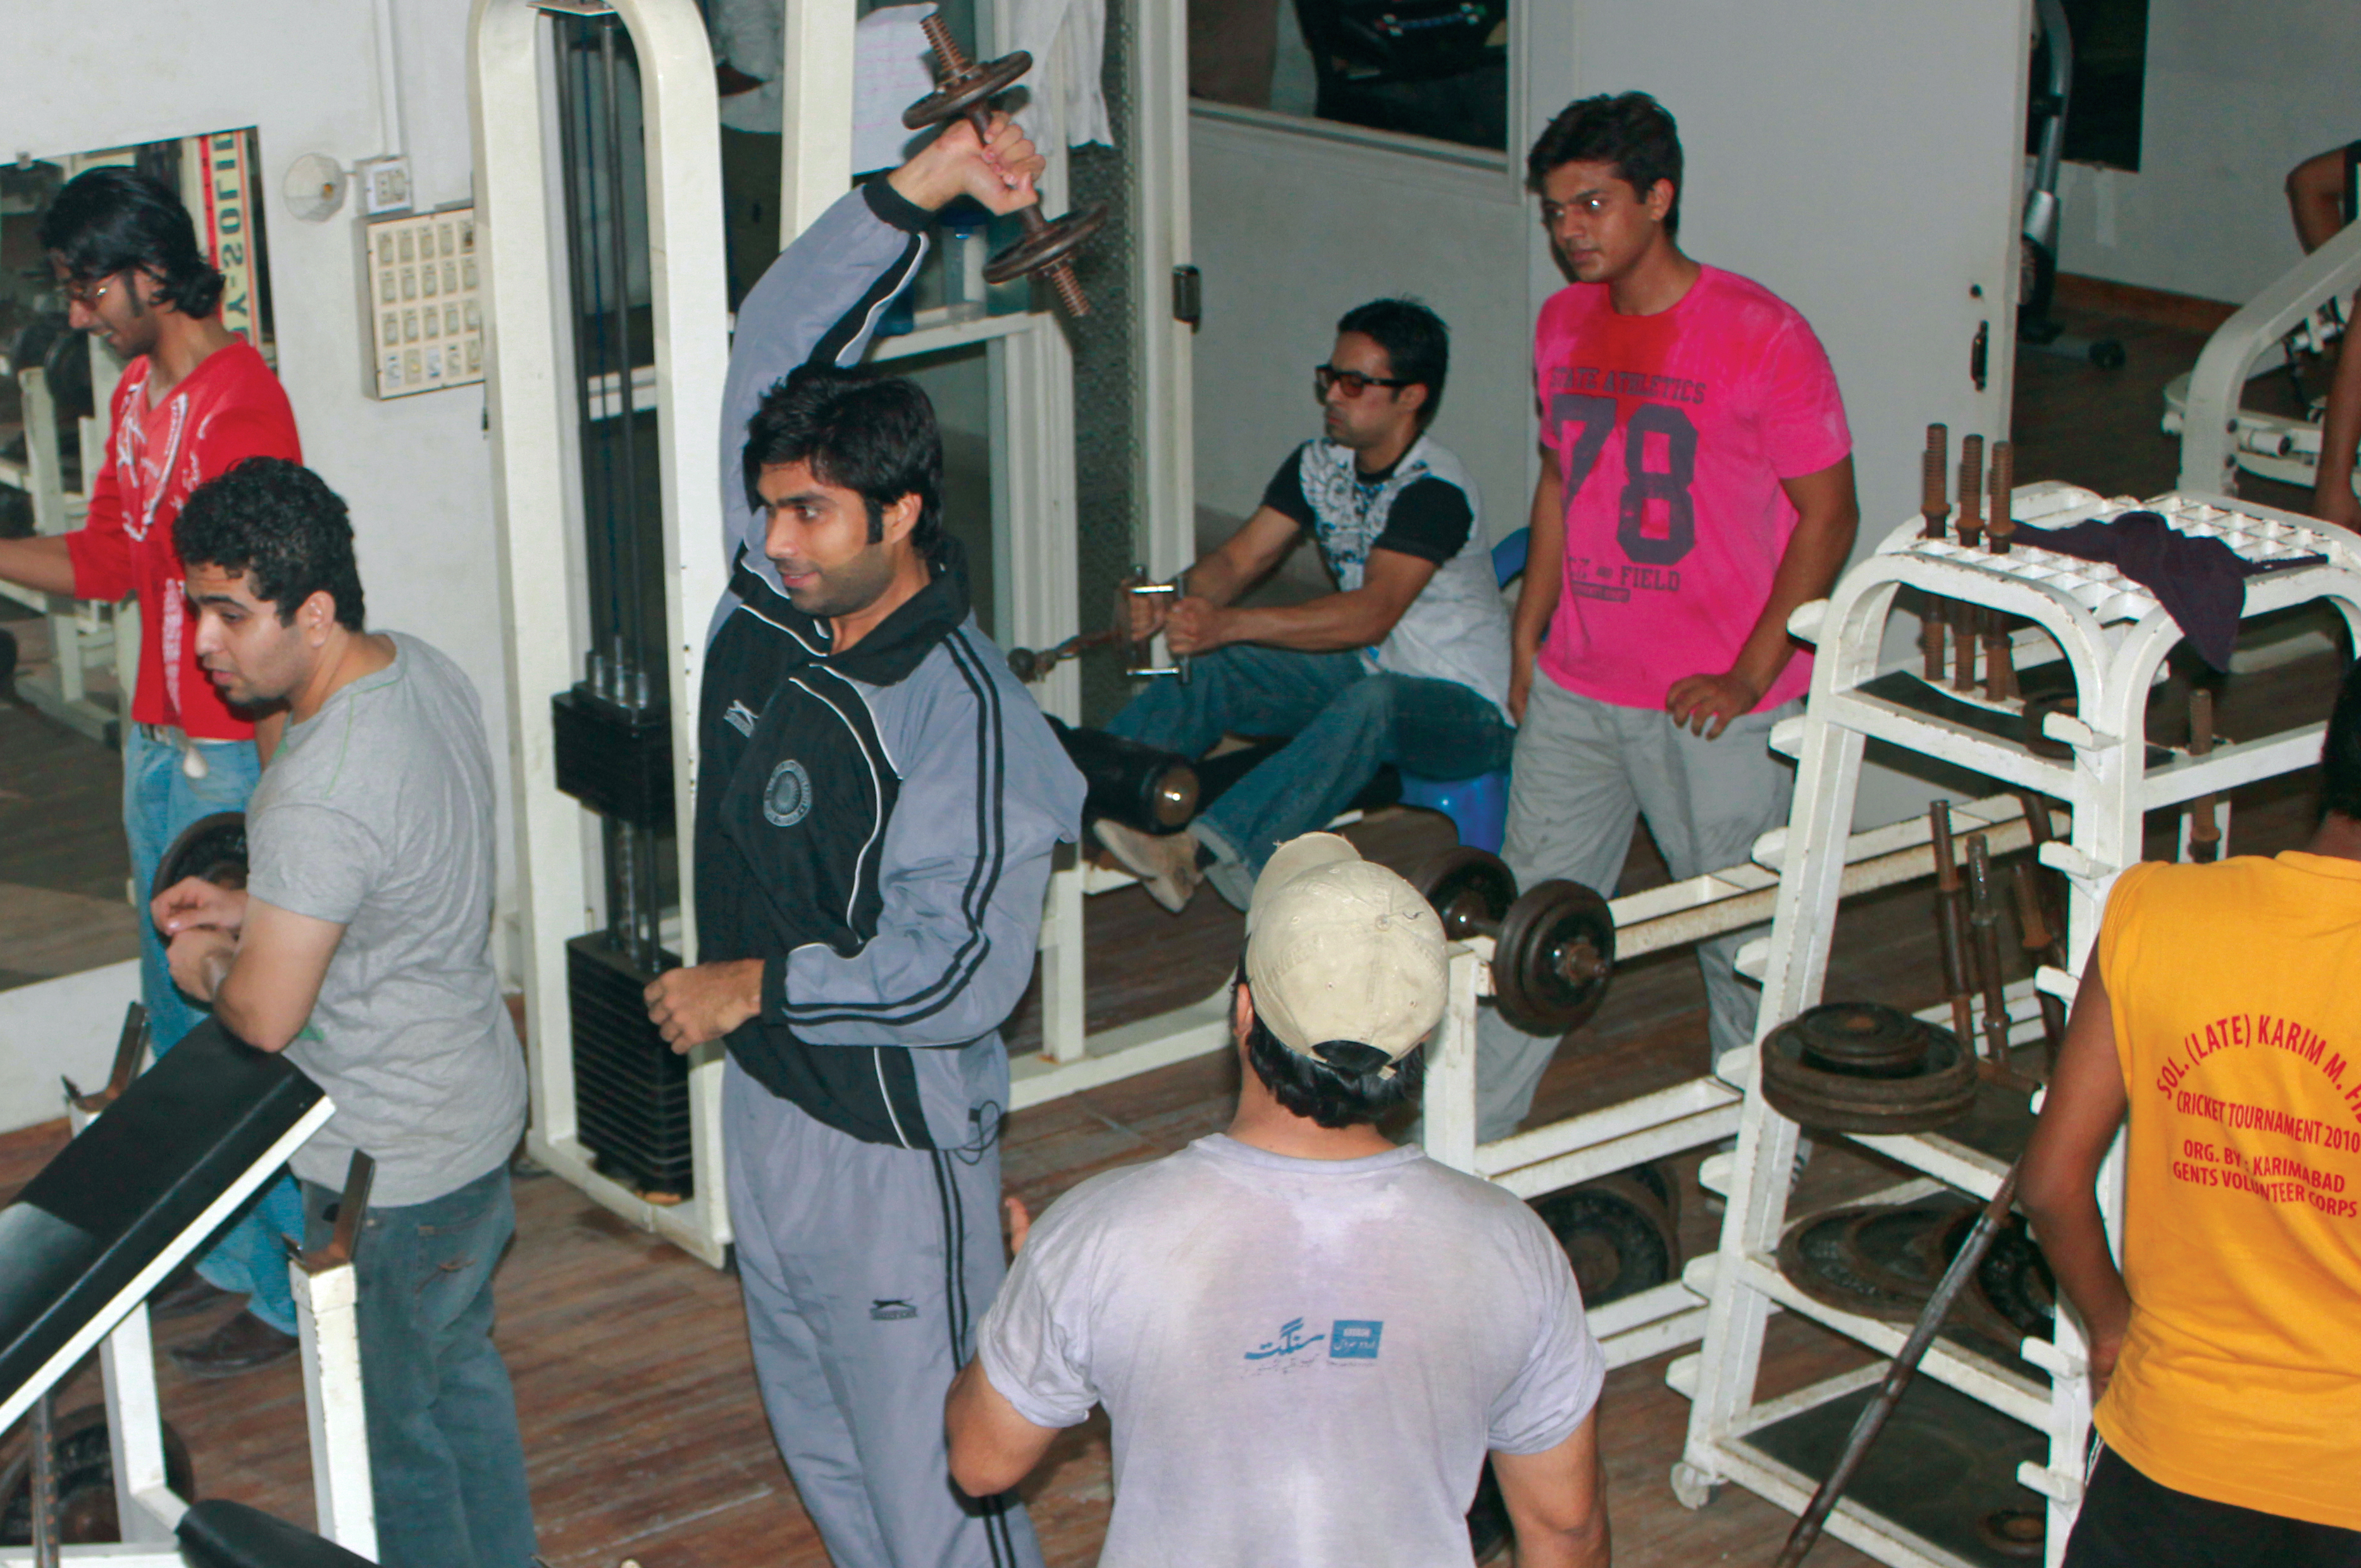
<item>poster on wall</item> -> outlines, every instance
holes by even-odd
[[[249,128],[183,138],[181,163],[182,193],[213,263],[225,280],[221,309],[224,327],[271,356],[271,348],[259,302],[259,208],[256,200],[254,134]]]

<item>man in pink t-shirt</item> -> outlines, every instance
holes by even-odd
[[[1504,854],[1523,886],[1562,876],[1612,893],[1641,816],[1675,875],[1682,879],[1747,861],[1755,838],[1786,820],[1793,773],[1766,749],[1771,726],[1802,701],[1811,664],[1784,630],[1795,608],[1827,593],[1850,554],[1858,520],[1848,430],[1834,374],[1808,323],[1759,283],[1688,258],[1675,243],[1683,158],[1673,117],[1644,93],[1576,101],[1545,129],[1529,155],[1529,176],[1561,268],[1574,281],[1543,304],[1535,333],[1536,389],[1545,459],[1532,504],[1530,555],[1513,625],[1510,709],[1520,724]],[[1506,1136],[1523,1118],[1559,1040],[1525,1035],[1487,1014],[1479,1055],[1480,1136]],[[1732,968],[1743,932],[1700,944],[1714,1055],[1752,1043],[1757,994]]]

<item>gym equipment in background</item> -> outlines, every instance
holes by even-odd
[[[2092,338],[2066,333],[2048,314],[2056,277],[2061,202],[2059,192],[2061,156],[2070,96],[2074,53],[2070,24],[2061,0],[2035,0],[2037,62],[2046,60],[2047,70],[2030,93],[2029,111],[2039,128],[2035,165],[2023,212],[2020,246],[2023,258],[2016,331],[2018,344],[2046,353],[2084,361],[2103,369],[2120,369],[2127,360],[2121,342],[2112,338]]]

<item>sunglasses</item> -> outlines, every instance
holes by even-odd
[[[1416,383],[1406,379],[1374,377],[1356,371],[1340,369],[1331,365],[1323,364],[1314,367],[1315,398],[1324,400],[1331,389],[1341,388],[1347,400],[1357,400],[1372,386],[1398,389]]]
[[[70,302],[80,305],[86,309],[92,308],[107,293],[119,274],[109,274],[103,278],[75,280],[65,282],[61,287],[61,291]]]

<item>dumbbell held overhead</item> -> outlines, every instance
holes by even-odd
[[[914,131],[964,116],[982,140],[987,140],[985,105],[1031,70],[1031,56],[1021,49],[989,62],[970,62],[939,16],[928,16],[920,24],[937,57],[938,90],[904,111],[903,124]],[[1018,210],[1026,236],[991,258],[983,269],[986,281],[994,284],[1038,272],[1049,282],[1070,318],[1088,315],[1090,306],[1067,258],[1106,220],[1104,204],[1077,210],[1053,221],[1043,217],[1037,203]]]
[[[1530,1035],[1564,1034],[1587,1022],[1602,1003],[1614,973],[1615,935],[1612,913],[1601,894],[1571,880],[1550,880],[1519,894],[1514,875],[1498,855],[1463,845],[1430,859],[1411,880],[1437,913],[1449,940],[1488,935],[1495,941],[1491,967],[1497,1004],[1503,1019]]]

